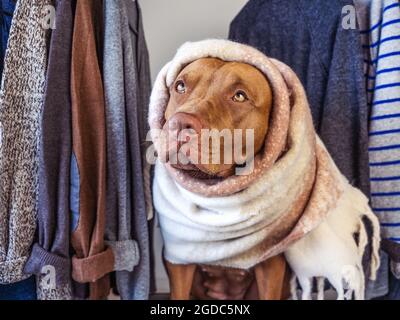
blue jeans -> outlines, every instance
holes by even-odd
[[[34,276],[27,279],[16,283],[4,285],[0,284],[0,300],[37,300],[36,291],[36,281]]]
[[[16,1],[14,0],[2,0],[1,3],[0,7],[1,13],[0,17],[1,21],[1,35],[0,39],[1,43],[0,66],[0,78],[3,71],[3,67],[5,52],[6,51],[9,34],[12,18],[15,7]]]

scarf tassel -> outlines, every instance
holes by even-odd
[[[366,217],[371,224],[372,229],[370,271],[369,280],[375,280],[380,263],[379,251],[380,245],[380,227],[378,219],[373,213],[367,205],[364,215],[359,218],[358,225],[359,241],[358,246],[359,264],[356,268],[356,272],[350,268],[343,271],[342,274],[341,281],[332,285],[337,293],[337,300],[351,300],[354,295],[355,300],[363,300],[365,297],[365,278],[362,263],[362,258],[368,243],[368,235],[365,225],[362,220],[362,217]],[[294,274],[291,279],[290,284],[290,289],[292,300],[298,300],[298,283],[300,284],[301,290],[301,300],[312,300],[312,278],[299,278]],[[316,277],[317,285],[317,300],[324,300],[325,296],[325,282],[326,278],[322,277]]]

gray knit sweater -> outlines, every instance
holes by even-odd
[[[71,288],[71,271],[69,225],[70,208],[69,199],[71,144],[71,105],[70,84],[71,56],[74,10],[74,0],[56,0],[56,29],[52,31],[50,47],[45,99],[41,123],[42,133],[40,141],[39,164],[39,190],[40,196],[38,200],[38,238],[34,246],[30,257],[25,267],[25,272],[37,274],[37,298],[42,300],[57,299],[70,299],[72,295]],[[43,268],[50,265],[55,268],[56,276],[56,283],[51,287],[46,285],[41,276]]]
[[[6,56],[0,95],[0,283],[10,283],[19,281],[29,276],[23,273],[23,269],[30,252],[36,228],[38,177],[38,150],[40,134],[40,119],[44,99],[47,59],[47,38],[49,30],[42,27],[41,23],[46,13],[43,8],[50,0],[32,0],[30,1],[18,1],[12,23]]]
[[[125,110],[124,63],[124,44],[122,39],[123,19],[121,7],[121,1],[105,1],[104,6],[105,31],[104,38],[104,61],[103,66],[107,137],[107,191],[106,214],[107,218],[106,229],[107,244],[112,247],[115,259],[115,271],[132,272],[139,260],[139,249],[136,241],[131,238],[131,217],[134,213],[132,207],[130,174],[132,169],[128,160],[129,146],[127,131],[127,122]],[[121,283],[117,281],[118,288],[123,298],[128,289],[128,283]]]
[[[132,46],[132,51],[128,50],[126,53],[127,60],[125,69],[126,75],[126,81],[125,85],[129,140],[131,147],[131,151],[129,156],[129,160],[132,166],[131,178],[133,182],[132,187],[132,201],[135,211],[132,222],[132,235],[138,242],[140,253],[140,258],[139,263],[136,267],[133,274],[120,277],[120,281],[129,281],[133,286],[130,287],[130,299],[147,299],[149,294],[150,278],[150,253],[148,227],[147,217],[151,209],[150,183],[148,173],[148,163],[139,161],[145,159],[145,153],[146,148],[145,138],[147,131],[147,113],[149,102],[151,88],[149,66],[149,58],[143,28],[141,10],[138,1],[124,0],[126,6],[122,7],[124,13],[128,18],[129,32],[129,37],[124,41],[130,41]]]
[[[105,34],[104,39],[104,63],[103,67],[106,115],[107,139],[107,172],[106,235],[107,243],[113,250],[115,258],[116,281],[119,293],[123,299],[147,299],[149,291],[149,252],[144,185],[144,179],[142,167],[141,113],[147,106],[147,102],[142,99],[143,94],[149,96],[149,86],[144,89],[137,86],[142,80],[139,67],[144,68],[136,63],[138,55],[147,55],[147,51],[141,52],[137,50],[143,46],[136,43],[144,40],[143,36],[138,37],[138,32],[142,33],[140,12],[136,2],[122,0],[104,1]]]

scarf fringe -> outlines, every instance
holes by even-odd
[[[324,294],[325,282],[325,278],[323,277],[318,277],[317,280],[317,300],[324,300]]]
[[[337,292],[337,300],[350,300],[354,297],[355,300],[365,300],[365,277],[362,264],[362,259],[368,243],[368,234],[364,222],[362,221],[362,217],[366,217],[371,224],[372,233],[371,246],[370,271],[369,280],[376,280],[376,275],[380,265],[379,249],[380,247],[380,228],[379,221],[367,205],[365,212],[361,214],[358,223],[358,230],[359,236],[358,247],[359,263],[356,267],[356,270],[352,269],[344,270],[342,274],[341,282],[331,284]],[[301,300],[312,300],[312,282],[313,278],[299,278],[294,273],[290,281],[290,289],[292,300],[298,300],[298,281],[301,289]],[[325,296],[325,282],[326,278],[322,277],[316,277],[317,285],[317,300],[324,300]]]
[[[381,238],[380,237],[380,224],[378,219],[368,206],[365,215],[369,220],[371,222],[372,228],[372,250],[370,266],[370,274],[369,279],[374,281],[376,278],[377,272],[380,266],[380,258],[379,251]],[[365,230],[365,226],[363,225],[364,230]]]

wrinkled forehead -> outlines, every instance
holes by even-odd
[[[211,82],[215,81],[220,84],[233,85],[241,85],[255,87],[263,86],[268,84],[266,77],[255,67],[249,64],[241,62],[229,62],[214,58],[201,58],[190,63],[182,69],[175,80],[196,81],[202,80]]]

